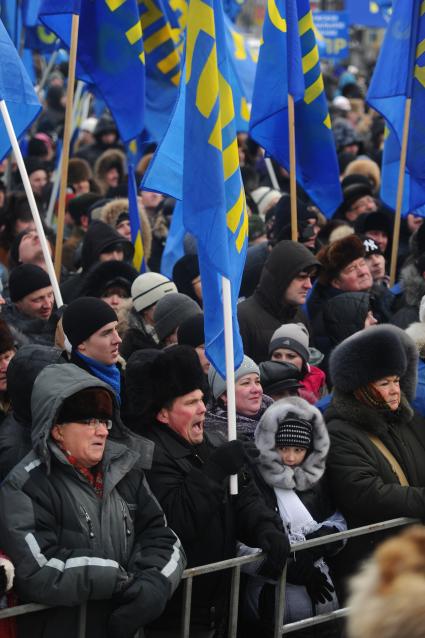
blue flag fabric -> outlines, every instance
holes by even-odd
[[[382,170],[382,186],[381,195],[385,203],[395,208],[396,192],[400,158],[406,97],[412,98],[406,164],[406,175],[402,211],[403,216],[425,204],[425,10],[425,2],[421,0],[396,0],[390,22],[380,52],[367,96],[368,103],[384,117],[389,131],[385,143]]]
[[[41,106],[30,79],[24,66],[1,20],[0,21],[0,100],[5,100],[16,135],[18,139],[30,126],[41,110]],[[0,116],[0,161],[9,153],[11,147],[8,135],[2,118]]]
[[[329,219],[342,201],[336,152],[321,72],[312,16],[308,0],[269,0],[263,28],[263,43],[260,50],[252,103],[250,128],[252,137],[281,165],[289,171],[288,94],[293,95],[295,106],[296,165],[297,180],[314,202]]]
[[[143,187],[164,192],[182,200],[184,228],[196,237],[202,282],[207,356],[222,376],[225,376],[224,323],[222,309],[222,275],[231,281],[235,369],[242,363],[243,349],[237,322],[236,306],[245,259],[248,235],[248,222],[245,199],[239,165],[233,97],[229,79],[230,75],[222,6],[220,0],[191,0],[188,11],[185,64],[179,98],[170,126],[151,166]]]
[[[118,2],[107,0],[80,0],[44,0],[40,13],[40,20],[69,47],[70,41],[72,14],[79,13],[80,17],[77,58],[77,76],[81,79],[95,85],[105,101],[115,120],[121,137],[124,142],[129,142],[142,132],[144,125],[145,73],[145,57],[141,18],[142,9],[137,0],[125,0]]]
[[[129,217],[132,241],[135,251],[134,250],[133,264],[134,268],[140,273],[146,272],[146,266],[139,213],[137,195],[137,188],[133,164],[128,164],[128,188],[129,210]]]
[[[173,269],[176,262],[185,255],[184,244],[184,237],[186,233],[183,222],[183,209],[182,202],[177,200],[174,209],[166,243],[161,259],[160,272],[170,279],[172,279]]]

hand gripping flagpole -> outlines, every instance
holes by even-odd
[[[72,121],[72,111],[75,81],[75,75],[78,41],[79,19],[79,14],[73,14],[72,19],[71,41],[70,52],[68,76],[68,83],[66,101],[66,105],[62,153],[61,176],[58,209],[58,218],[56,238],[55,259],[55,269],[58,280],[61,272],[62,258],[62,250],[64,230],[65,206],[69,158]]]
[[[291,237],[292,241],[298,241],[298,231],[297,208],[297,196],[296,173],[296,159],[295,136],[295,122],[294,99],[292,95],[288,93],[288,120],[289,142],[290,186],[291,227]]]
[[[54,293],[56,304],[58,308],[62,306],[63,302],[48,246],[41,220],[22,155],[5,100],[0,100],[0,110],[4,120],[6,129],[13,149],[32,214],[35,223],[48,273]]]
[[[227,395],[228,431],[228,441],[237,439],[236,428],[236,412],[235,389],[234,356],[233,331],[232,309],[231,290],[231,281],[227,278],[222,276],[223,306],[224,326],[225,348],[226,375]],[[233,474],[230,478],[230,494],[234,495],[238,494],[238,476]]]

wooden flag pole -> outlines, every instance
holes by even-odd
[[[73,14],[72,21],[71,42],[69,64],[65,119],[60,182],[60,189],[58,207],[58,213],[56,243],[55,254],[55,269],[57,278],[60,282],[60,277],[62,261],[62,250],[64,230],[65,208],[70,145],[72,123],[73,101],[78,40],[79,18],[79,14]]]
[[[231,284],[229,279],[222,277],[223,305],[224,326],[225,348],[226,374],[228,426],[228,441],[237,439],[236,422],[235,378],[234,369],[234,355],[232,310],[231,291]],[[238,494],[238,476],[233,474],[230,478],[230,494],[234,495]]]
[[[289,141],[289,153],[290,175],[290,193],[291,215],[291,239],[298,242],[297,200],[296,175],[296,160],[295,137],[295,123],[294,100],[292,95],[288,94],[288,119]]]
[[[48,273],[53,290],[57,307],[60,308],[63,304],[59,287],[48,246],[40,216],[20,148],[6,104],[5,100],[0,100],[0,109],[18,166],[33,218],[35,223]]]
[[[395,284],[396,277],[398,250],[400,233],[401,213],[403,198],[406,163],[411,109],[411,98],[407,96],[405,104],[402,141],[400,159],[397,190],[396,208],[394,224],[391,257],[390,280],[390,287]]]

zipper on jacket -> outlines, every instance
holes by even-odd
[[[93,529],[93,525],[90,517],[88,513],[85,508],[81,505],[80,504],[81,511],[82,511],[86,521],[89,533],[89,536],[92,540],[95,536]]]
[[[130,527],[128,523],[128,517],[125,503],[121,498],[120,501],[122,512],[124,525],[125,537],[125,549],[127,553],[127,542],[128,538],[132,533]]]

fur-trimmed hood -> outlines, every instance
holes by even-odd
[[[329,437],[325,423],[320,411],[303,399],[296,397],[289,397],[276,402],[267,409],[257,426],[255,433],[255,443],[261,454],[258,460],[258,469],[266,483],[272,487],[287,489],[295,489],[299,491],[306,491],[319,481],[325,470],[325,462],[329,449]],[[275,446],[275,438],[279,423],[286,417],[290,412],[312,423],[313,432],[312,443],[312,449],[300,466],[293,468],[283,465]]]
[[[408,336],[412,339],[415,344],[419,354],[419,357],[423,359],[425,358],[425,323],[421,322],[413,322],[405,331]]]
[[[116,229],[116,223],[120,214],[129,210],[129,200],[126,198],[116,198],[106,204],[101,208],[100,220],[106,223]],[[151,253],[152,233],[149,221],[146,213],[142,205],[138,202],[138,211],[142,234],[142,240],[145,260],[149,260]]]

